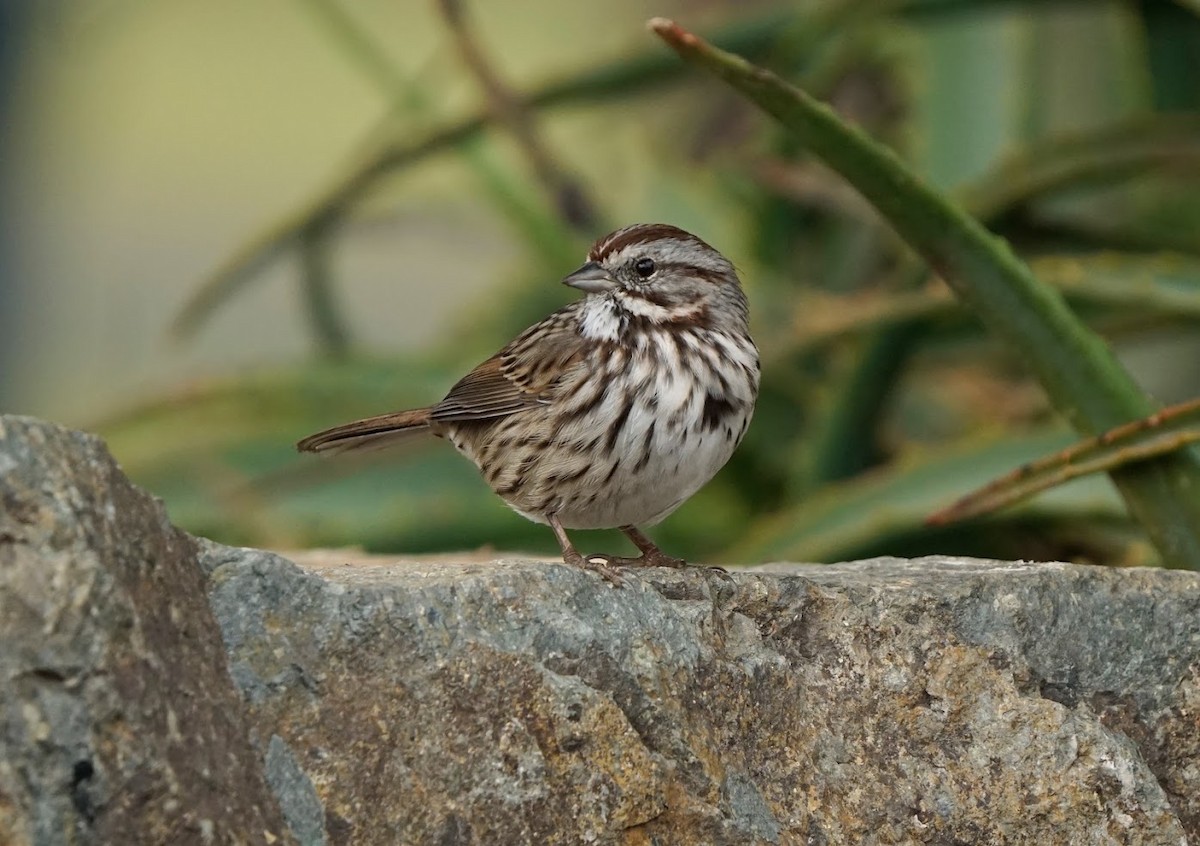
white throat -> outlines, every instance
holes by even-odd
[[[619,310],[614,299],[610,294],[601,296],[590,296],[585,299],[582,306],[579,321],[579,328],[582,335],[590,341],[616,341],[619,336],[621,325]]]

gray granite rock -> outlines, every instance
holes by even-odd
[[[407,562],[334,553],[305,555],[301,567],[272,554],[204,544],[201,554],[235,674],[260,734],[277,733],[323,798],[328,843],[1044,843],[1179,844],[1200,832],[1200,578],[1197,574],[945,559],[881,560],[825,567],[779,566],[723,578],[701,571],[652,571],[631,576],[627,588],[613,591],[595,576],[552,563]]]
[[[49,843],[65,819],[79,842],[155,842],[113,838],[112,816],[135,814],[194,839],[212,830],[211,842],[252,841],[265,831],[306,844],[790,844],[895,843],[1178,844],[1200,840],[1200,574],[944,559],[874,561],[824,567],[780,565],[723,577],[704,570],[632,572],[623,590],[559,563],[460,556],[413,561],[331,552],[282,556],[188,539],[166,524],[156,504],[129,486],[92,439],[8,418],[0,429],[0,585],[4,727],[0,783],[0,841]],[[172,796],[189,816],[169,817],[163,779],[171,773]],[[140,806],[118,798],[145,783]],[[75,783],[83,759],[94,771]]]
[[[261,753],[251,742],[244,706],[230,680],[220,634],[208,605],[194,540],[170,525],[160,505],[125,479],[98,439],[30,419],[6,416],[0,422],[0,844],[96,844],[289,843],[278,803],[264,779]]]

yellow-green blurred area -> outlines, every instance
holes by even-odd
[[[5,13],[3,254],[0,268],[0,407],[99,431],[132,478],[162,498],[180,526],[228,542],[283,547],[344,544],[397,553],[482,547],[554,552],[551,532],[511,514],[449,446],[435,439],[360,456],[320,459],[295,454],[297,437],[357,417],[436,402],[459,376],[534,321],[573,297],[557,280],[578,265],[592,239],[631,221],[668,221],[697,233],[735,261],[747,288],[766,373],[756,419],[741,449],[717,479],[653,533],[671,552],[709,561],[810,560],[934,552],[1131,564],[1155,560],[1105,476],[1087,477],[975,522],[932,529],[923,518],[965,492],[1073,441],[1016,353],[990,339],[854,192],[737,95],[685,65],[644,29],[646,18],[664,14],[826,100],[995,230],[1113,346],[1144,387],[1168,404],[1200,395],[1200,6],[1189,2],[854,0],[791,3],[336,0],[243,3],[112,0],[66,0]],[[578,538],[581,547],[618,551],[623,541],[603,533]]]

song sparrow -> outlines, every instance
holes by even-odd
[[[678,508],[724,465],[746,432],[758,393],[760,368],[757,350],[749,334],[747,302],[732,264],[700,238],[667,224],[637,224],[613,232],[594,243],[583,266],[563,280],[586,295],[543,319],[465,376],[434,406],[373,417],[319,432],[297,443],[300,450],[313,452],[380,446],[421,431],[445,437],[478,467],[489,486],[523,517],[552,527],[566,563],[597,570],[615,584],[620,584],[618,565],[681,566],[685,563],[662,552],[637,526],[657,523]],[[581,556],[564,530],[619,527],[642,553],[636,560],[607,555]]]

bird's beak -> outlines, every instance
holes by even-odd
[[[598,263],[593,261],[585,264],[577,270],[564,278],[563,283],[589,293],[601,293],[613,290],[618,286],[617,281]]]

